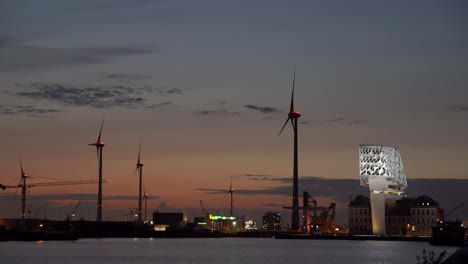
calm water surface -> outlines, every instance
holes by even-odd
[[[428,242],[365,241],[323,240],[278,240],[267,238],[210,238],[192,239],[81,239],[77,242],[63,241],[28,242],[0,242],[0,264],[25,263],[64,263],[68,264],[137,263],[194,263],[207,264],[230,263],[269,263],[273,264],[308,263],[330,263],[371,264],[382,263],[389,264],[416,263],[416,255],[422,255],[422,249],[432,250],[437,253],[447,250],[447,257],[455,251],[457,247],[438,247],[430,246]]]

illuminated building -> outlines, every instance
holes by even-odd
[[[188,217],[187,212],[175,213],[170,213],[154,212],[153,215],[154,230],[157,231],[165,231],[170,228],[175,229],[182,228],[186,225],[188,221]]]
[[[244,225],[244,229],[247,230],[257,230],[256,222],[254,220],[250,219],[251,220],[245,221]]]
[[[356,235],[368,235],[372,234],[372,223],[371,212],[370,199],[367,197],[362,195],[358,195],[354,200],[350,202],[348,209],[348,218],[349,234]]]
[[[403,191],[407,186],[406,177],[403,170],[403,165],[398,148],[390,146],[372,145],[361,145],[359,150],[360,158],[360,181],[362,186],[369,187],[370,193],[372,220],[372,233],[376,235],[386,235],[385,220],[385,203],[394,203],[394,201],[403,197]]]
[[[238,217],[232,216],[225,216],[213,215],[209,215],[209,220],[211,227],[212,230],[223,231],[228,231],[237,230],[243,228],[243,222],[236,218]]]
[[[385,231],[386,235],[415,236],[431,236],[431,227],[435,225],[438,220],[444,219],[443,210],[439,208],[439,204],[429,196],[422,195],[416,198],[403,198],[392,203],[386,203],[385,210]],[[348,217],[349,233],[352,235],[367,235],[372,234],[372,227],[373,215],[371,211],[371,203],[369,198],[359,194],[349,205]]]
[[[278,212],[267,212],[263,217],[263,229],[266,230],[270,231],[273,230],[279,230],[281,229],[281,225],[282,219],[281,214]]]

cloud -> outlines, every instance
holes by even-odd
[[[51,114],[62,112],[60,110],[44,108],[38,108],[34,106],[30,105],[16,105],[12,106],[6,105],[0,105],[0,114],[3,115],[8,115],[25,114],[29,116],[36,117],[51,117],[46,115]]]
[[[96,86],[82,86],[63,84],[32,83],[28,85],[30,90],[17,92],[15,95],[22,97],[58,102],[66,105],[81,106],[88,106],[96,108],[108,108],[116,106],[131,108],[137,107],[145,102],[147,100],[141,96],[148,89],[147,87],[141,88],[122,85]]]
[[[159,94],[164,95],[171,95],[176,94],[178,95],[183,94],[183,90],[178,88],[170,88],[166,86],[161,86],[163,87],[156,88],[155,91],[156,92]]]
[[[243,174],[239,176],[252,177],[263,177],[261,176],[266,177],[272,177],[272,175],[262,174]]]
[[[345,120],[345,119],[341,117],[337,117],[337,118],[326,120],[323,121],[327,122],[341,122]]]
[[[147,108],[152,109],[158,109],[163,110],[168,107],[174,106],[174,103],[170,102],[161,102],[163,103],[152,104],[148,106],[147,107]]]
[[[350,120],[352,121],[348,121],[347,124],[352,125],[358,125],[362,124],[362,121],[358,120]]]
[[[450,110],[463,112],[467,112],[468,110],[468,104],[454,104],[449,107]]]
[[[243,177],[241,176],[247,177],[250,179],[248,180],[261,181],[269,180],[273,177],[272,175],[258,174],[243,174],[239,176]]]
[[[280,113],[280,112],[277,108],[265,106],[259,106],[248,104],[246,105],[244,105],[244,107],[255,111],[259,111],[259,112],[267,114],[270,113]]]
[[[214,110],[205,110],[195,111],[194,113],[198,115],[206,116],[213,115],[233,116],[241,115],[240,114],[239,112],[235,112],[229,111],[228,110],[223,108],[224,109]]]
[[[149,79],[152,77],[148,75],[137,74],[119,73],[107,73],[103,75],[105,78],[116,82],[123,83],[131,83],[142,80]]]
[[[15,44],[16,42],[16,40],[12,37],[8,35],[0,35],[0,49],[3,48],[8,47]]]
[[[358,125],[362,124],[362,121],[358,120],[350,120],[343,117],[338,117],[336,118],[323,120],[323,122],[332,123],[339,123],[351,125]]]
[[[228,189],[214,189],[202,188],[198,188],[194,190],[199,191],[201,191],[207,194],[224,194],[228,192]]]

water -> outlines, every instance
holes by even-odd
[[[125,263],[151,264],[164,263],[193,263],[198,264],[239,263],[243,264],[250,263],[288,264],[323,263],[377,264],[382,263],[388,264],[417,263],[416,256],[422,256],[422,249],[433,250],[437,255],[444,250],[448,251],[446,257],[450,256],[457,248],[453,247],[435,247],[426,242],[374,241],[318,240],[277,240],[269,238],[192,238],[188,239],[81,239],[77,242],[65,241],[21,242],[0,242],[0,263],[4,264],[21,263],[30,263],[39,264],[43,263],[92,264],[110,263],[114,264]]]

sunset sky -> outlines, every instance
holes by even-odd
[[[468,3],[464,1],[311,1],[307,0],[289,1],[98,1],[92,0],[70,1],[14,1],[0,0],[0,184],[16,185],[20,177],[19,157],[26,172],[35,178],[29,182],[97,179],[96,148],[87,145],[96,141],[101,121],[105,119],[102,138],[106,145],[104,149],[104,220],[122,220],[129,209],[137,207],[138,179],[134,172],[141,138],[145,190],[152,196],[147,206],[164,212],[186,210],[192,217],[201,214],[199,200],[212,213],[228,214],[230,200],[226,194],[232,176],[235,193],[235,214],[258,219],[266,211],[282,211],[282,206],[291,206],[293,133],[290,127],[278,136],[288,112],[294,66],[296,66],[296,108],[302,115],[299,126],[299,191],[309,191],[323,206],[336,201],[338,209],[337,221],[345,224],[349,194],[368,194],[368,189],[359,186],[359,144],[379,144],[399,146],[408,180],[408,196],[430,195],[448,211],[460,203],[467,202],[468,172]],[[30,188],[28,208],[42,218],[45,206],[49,218],[64,218],[81,199],[78,215],[95,220],[97,184]],[[20,198],[13,188],[0,192],[0,217],[19,217]],[[467,205],[451,216],[468,219]]]

